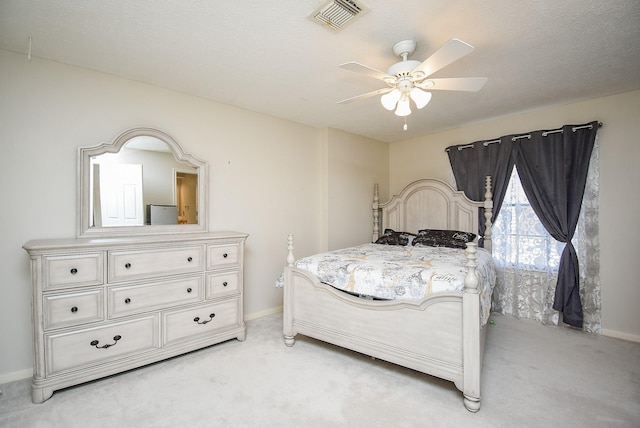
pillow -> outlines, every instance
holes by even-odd
[[[419,245],[439,247],[461,248],[465,250],[467,242],[471,242],[476,238],[476,234],[472,233],[453,230],[422,229],[418,231],[418,234],[413,241],[414,246]]]
[[[384,234],[378,238],[375,242],[377,244],[393,245],[402,246],[407,246],[412,245],[412,242],[417,235],[411,233],[405,232],[397,232],[391,229],[385,229]]]

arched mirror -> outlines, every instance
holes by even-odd
[[[206,163],[185,152],[174,138],[162,131],[151,128],[133,128],[120,134],[110,143],[103,143],[97,146],[80,148],[78,156],[78,237],[98,237],[207,232],[207,187],[208,179]]]

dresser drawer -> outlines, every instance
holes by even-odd
[[[101,289],[74,293],[58,294],[51,294],[43,296],[43,313],[44,329],[46,330],[100,321],[104,318],[103,313],[103,292]]]
[[[140,278],[155,277],[176,274],[196,272],[204,269],[204,246],[191,246],[185,247],[139,250],[133,251],[109,251],[109,266],[108,273],[110,282],[115,282]]]
[[[46,369],[47,375],[52,375],[69,370],[96,365],[158,348],[158,317],[155,315],[128,321],[64,333],[44,335],[47,346],[46,361]]]
[[[89,254],[62,256],[47,256],[43,257],[44,272],[43,273],[44,289],[60,287],[99,285],[103,283],[103,272],[104,260],[103,253],[90,253]]]
[[[207,277],[207,284],[205,297],[208,299],[221,295],[232,293],[239,293],[239,286],[242,282],[240,271],[229,271],[219,273],[209,274]]]
[[[216,245],[211,245],[207,247],[207,268],[210,269],[215,268],[239,266],[241,258],[241,249],[240,244],[234,243],[236,244]]]
[[[238,299],[232,299],[226,301],[177,311],[167,312],[163,314],[163,342],[165,345],[185,339],[190,339],[196,336],[204,336],[213,334],[218,330],[223,330],[229,327],[240,326],[239,313],[239,305],[240,303]]]
[[[116,317],[160,309],[187,303],[194,303],[202,300],[203,280],[203,274],[196,276],[148,284],[108,287],[108,317]]]

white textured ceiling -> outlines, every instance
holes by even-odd
[[[29,36],[32,40],[32,55],[137,80],[310,125],[339,129],[385,141],[397,141],[462,125],[520,112],[640,89],[640,0],[549,0],[527,1],[499,0],[362,0],[372,10],[335,34],[305,17],[320,5],[320,0],[157,0],[0,0],[0,48],[27,55]],[[341,69],[337,65],[353,60],[384,71],[397,60],[391,49],[395,41],[414,39],[419,45],[410,59],[423,60],[454,36],[477,47],[474,52],[436,73],[433,77],[488,76],[489,81],[479,93],[435,91],[430,105],[408,116],[408,131],[402,131],[403,119],[383,109],[376,97],[343,106],[335,102],[383,87],[379,81]]]

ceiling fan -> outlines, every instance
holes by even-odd
[[[396,43],[393,47],[393,53],[403,59],[392,65],[386,72],[352,61],[340,65],[341,68],[381,80],[386,83],[387,87],[340,101],[337,104],[344,104],[364,99],[378,95],[382,95],[381,100],[382,105],[388,110],[395,110],[396,116],[406,116],[411,114],[410,101],[411,99],[419,110],[427,105],[431,98],[431,90],[468,91],[474,92],[480,90],[487,81],[487,77],[447,78],[428,79],[430,75],[468,54],[474,50],[473,46],[455,38],[450,40],[423,62],[407,59],[415,50],[417,43],[413,40],[406,40]]]

